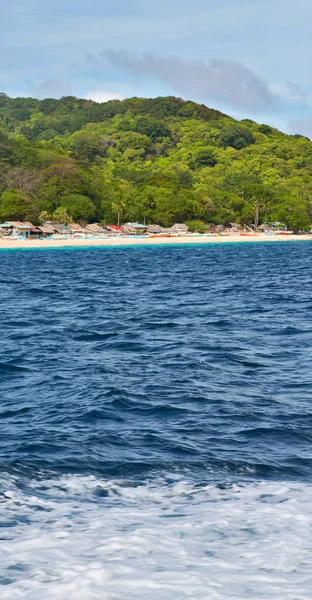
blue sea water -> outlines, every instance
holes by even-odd
[[[0,299],[1,321],[0,356],[0,600],[180,600],[311,599],[312,507],[312,412],[311,408],[312,364],[312,243],[281,243],[208,245],[187,247],[146,247],[0,252]]]

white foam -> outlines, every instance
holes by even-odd
[[[3,577],[0,592],[0,600],[196,600],[240,600],[247,599],[311,600],[312,506],[312,486],[301,484],[251,483],[222,490],[212,485],[199,488],[179,481],[171,485],[160,482],[144,486],[134,487],[99,480],[93,477],[64,477],[56,481],[34,482],[28,486],[28,493],[20,491],[14,480],[3,482],[2,521],[1,536],[0,570]]]

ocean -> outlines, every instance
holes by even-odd
[[[311,600],[312,506],[312,412],[311,408],[312,366],[312,245],[308,242],[184,246],[0,251],[0,298],[1,320],[0,365],[0,600],[274,600]]]

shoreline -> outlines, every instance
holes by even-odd
[[[54,240],[50,239],[18,240],[10,240],[7,238],[0,238],[0,250],[21,249],[34,249],[65,248],[102,247],[144,246],[175,245],[187,245],[198,244],[202,245],[211,244],[248,243],[258,243],[265,242],[269,243],[284,242],[307,241],[312,241],[312,235],[293,235],[287,236],[283,235],[269,236],[260,234],[256,236],[229,236],[209,237],[199,236],[188,236],[148,238],[124,238],[120,237],[103,239],[103,238],[96,239],[92,238],[88,239],[74,239]]]

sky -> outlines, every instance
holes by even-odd
[[[312,137],[312,5],[311,0],[184,0],[158,0],[154,2],[139,0],[6,0],[0,0],[0,90],[11,96],[30,96],[40,98],[73,95],[101,101],[117,98],[173,95],[205,104],[218,109],[239,119],[248,118],[275,126],[288,133],[299,133]]]

